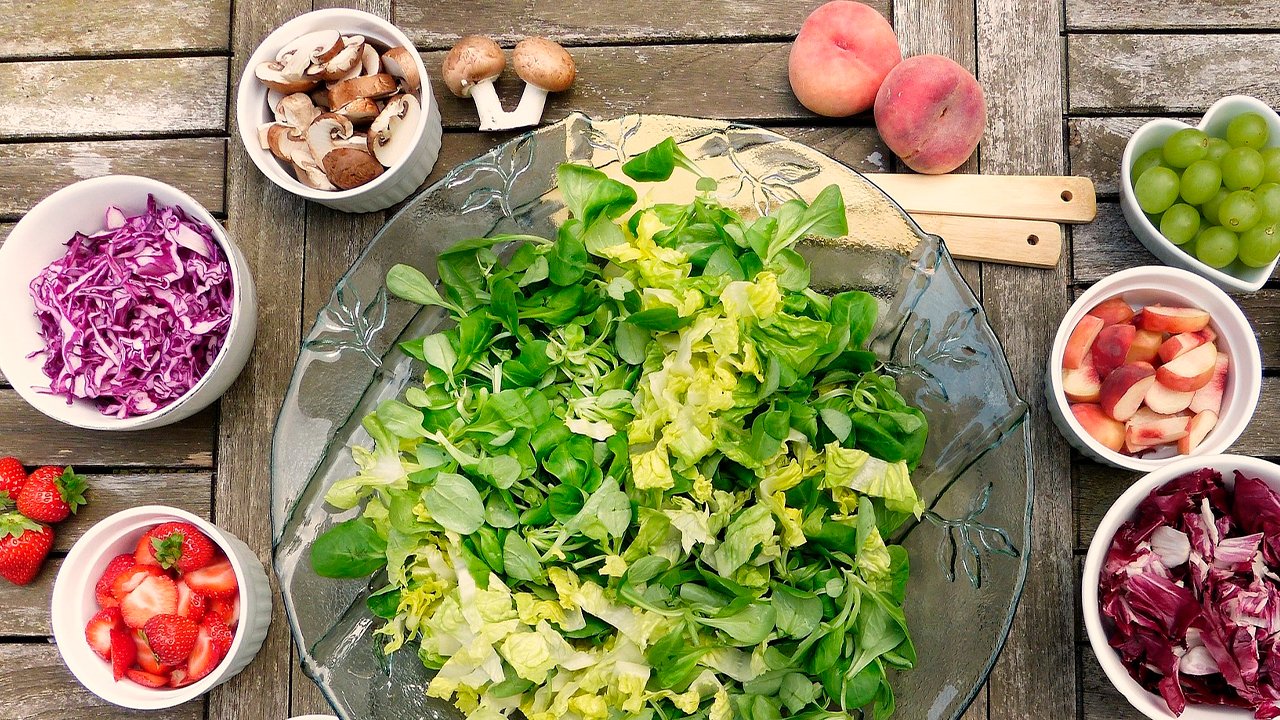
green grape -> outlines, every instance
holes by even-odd
[[[1158,214],[1163,212],[1177,200],[1179,188],[1179,177],[1172,169],[1165,167],[1155,167],[1147,170],[1138,178],[1134,188],[1135,196],[1143,211],[1149,214]]]
[[[1269,133],[1266,121],[1262,116],[1256,113],[1244,113],[1229,122],[1226,132],[1226,140],[1234,147],[1262,148],[1266,145]]]
[[[1240,236],[1238,252],[1240,261],[1246,266],[1258,268],[1268,266],[1280,253],[1280,228],[1275,223],[1267,225],[1259,225]]]
[[[1222,203],[1229,194],[1226,189],[1220,188],[1216,194],[1209,200],[1201,205],[1200,209],[1202,216],[1206,219],[1206,223],[1210,225],[1217,225],[1220,207]]]
[[[1215,226],[1208,228],[1197,237],[1195,245],[1195,256],[1202,262],[1214,268],[1223,268],[1235,260],[1238,250],[1238,240],[1236,234],[1224,228]]]
[[[1217,192],[1221,185],[1221,171],[1217,164],[1208,160],[1198,160],[1186,168],[1180,180],[1180,195],[1185,202],[1194,205],[1200,205],[1211,199]]]
[[[1165,163],[1174,168],[1185,168],[1194,162],[1203,158],[1207,152],[1208,142],[1208,136],[1201,130],[1194,128],[1184,128],[1173,133],[1165,142],[1162,147],[1162,156]]]
[[[1200,227],[1200,217],[1199,212],[1189,204],[1178,203],[1170,207],[1160,219],[1159,226],[1161,234],[1175,244],[1183,245],[1195,237]]]
[[[1143,153],[1135,160],[1131,169],[1131,176],[1135,181],[1148,169],[1163,165],[1162,152],[1161,148],[1154,148]]]
[[[1269,183],[1280,183],[1280,147],[1270,147],[1259,150],[1264,160],[1264,182]]]
[[[1280,221],[1280,184],[1267,182],[1261,185],[1253,191],[1263,217],[1262,223],[1268,223]]]
[[[1253,193],[1247,190],[1239,190],[1230,193],[1223,201],[1219,209],[1219,225],[1233,232],[1238,233],[1246,231],[1255,226],[1262,217],[1262,212]]]
[[[1221,167],[1223,182],[1227,189],[1232,190],[1251,189],[1262,183],[1265,169],[1265,164],[1261,155],[1257,150],[1249,147],[1235,147],[1224,156],[1221,162]]]
[[[1204,159],[1212,161],[1216,163],[1221,161],[1222,157],[1231,149],[1231,145],[1226,140],[1215,137],[1209,137],[1206,155]]]

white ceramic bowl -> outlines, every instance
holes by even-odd
[[[1101,522],[1090,545],[1083,572],[1082,585],[1082,607],[1087,634],[1094,652],[1108,679],[1135,708],[1153,720],[1171,720],[1175,717],[1161,697],[1146,690],[1130,676],[1117,653],[1109,645],[1099,606],[1099,586],[1100,574],[1115,534],[1122,524],[1132,518],[1137,507],[1153,490],[1182,475],[1206,467],[1219,471],[1230,488],[1234,486],[1234,471],[1239,470],[1249,476],[1259,478],[1276,490],[1280,490],[1280,466],[1256,458],[1234,455],[1190,456],[1142,477],[1114,503]],[[1241,709],[1189,704],[1179,720],[1248,720],[1254,718],[1254,712]]]
[[[261,62],[274,60],[279,49],[302,35],[313,31],[335,29],[345,34],[358,34],[389,47],[401,46],[414,50],[413,42],[395,26],[373,14],[355,10],[336,8],[307,13],[286,22],[266,37],[247,62],[240,80],[237,95],[236,119],[241,139],[249,156],[262,173],[277,185],[292,193],[344,212],[370,212],[384,209],[406,198],[420,186],[434,167],[440,148],[442,128],[439,107],[434,97],[425,67],[418,52],[414,55],[422,85],[419,95],[423,118],[416,132],[412,152],[401,161],[367,184],[346,191],[326,191],[313,189],[299,182],[288,167],[259,145],[257,127],[274,119],[267,97],[268,89],[255,77],[254,70]]]
[[[1141,243],[1154,255],[1167,264],[1189,270],[1207,278],[1220,287],[1230,291],[1251,292],[1260,289],[1273,273],[1280,258],[1264,268],[1250,268],[1237,261],[1226,268],[1230,273],[1210,267],[1165,238],[1142,211],[1134,196],[1131,169],[1135,160],[1148,150],[1162,146],[1166,139],[1178,130],[1190,126],[1175,119],[1161,118],[1146,123],[1131,136],[1123,153],[1120,171],[1121,206],[1128,224]],[[1256,112],[1266,119],[1269,129],[1269,146],[1280,147],[1280,116],[1267,104],[1253,97],[1237,95],[1221,98],[1207,110],[1197,127],[1212,136],[1224,138],[1227,125],[1232,119],[1246,112]]]
[[[263,643],[271,620],[273,596],[265,570],[257,555],[242,541],[192,513],[176,508],[161,506],[142,506],[119,512],[99,522],[71,548],[56,579],[52,595],[52,625],[56,644],[64,661],[75,677],[89,690],[107,702],[132,709],[151,710],[173,707],[197,697],[235,676],[251,662]],[[204,532],[222,549],[232,564],[239,583],[240,616],[232,646],[226,658],[210,675],[191,685],[176,689],[152,689],[127,681],[115,682],[109,664],[95,654],[85,639],[85,626],[98,609],[95,597],[95,585],[101,573],[115,555],[133,552],[143,533],[156,525],[172,521],[190,522]]]
[[[41,413],[72,426],[97,430],[136,430],[167,425],[193,415],[219,398],[239,375],[251,352],[256,331],[257,297],[251,273],[243,255],[216,219],[189,195],[160,181],[136,176],[112,175],[81,181],[56,191],[33,207],[12,230],[0,250],[0,322],[0,369],[19,394]],[[105,229],[104,212],[113,204],[129,215],[145,212],[148,195],[154,195],[161,204],[179,207],[191,217],[209,226],[230,264],[233,286],[232,318],[224,344],[208,372],[183,397],[150,414],[123,419],[104,415],[90,401],[78,400],[69,405],[65,398],[36,390],[48,386],[49,378],[43,373],[41,359],[27,357],[43,347],[28,284],[49,264],[66,253],[65,243],[78,231],[89,235]]]
[[[1087,312],[1110,297],[1121,296],[1134,308],[1159,303],[1170,306],[1194,306],[1210,312],[1210,327],[1217,333],[1219,349],[1229,356],[1231,362],[1218,423],[1193,452],[1192,456],[1220,454],[1237,440],[1254,414],[1261,388],[1261,358],[1255,335],[1247,319],[1233,300],[1206,279],[1184,270],[1160,266],[1143,266],[1119,272],[1106,277],[1084,292],[1070,308],[1059,327],[1048,359],[1045,389],[1051,416],[1067,440],[1084,454],[1106,464],[1138,471],[1150,472],[1183,458],[1176,453],[1176,448],[1164,448],[1140,459],[1109,450],[1089,435],[1076,419],[1063,392],[1062,359],[1070,333]]]

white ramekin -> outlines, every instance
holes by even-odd
[[[402,46],[414,51],[413,42],[394,25],[373,14],[350,9],[334,8],[306,13],[283,24],[264,39],[245,65],[238,87],[235,113],[240,137],[249,156],[262,173],[277,185],[294,194],[344,212],[371,212],[384,209],[406,198],[418,188],[430,173],[439,154],[442,130],[439,108],[431,88],[427,72],[419,54],[415,50],[414,55],[422,85],[419,95],[422,111],[422,122],[417,129],[412,152],[404,159],[367,184],[345,191],[324,191],[311,188],[298,181],[287,167],[259,145],[257,127],[274,119],[267,100],[268,90],[255,76],[254,69],[262,62],[273,60],[281,47],[307,33],[319,30],[335,29],[345,34],[359,34],[389,47]]]
[[[1181,459],[1174,448],[1165,448],[1143,458],[1132,457],[1108,449],[1089,435],[1076,419],[1062,389],[1063,378],[1062,361],[1067,341],[1072,331],[1089,310],[1111,297],[1121,296],[1132,306],[1143,306],[1158,303],[1170,306],[1194,306],[1209,312],[1211,328],[1218,334],[1218,348],[1230,358],[1230,367],[1218,423],[1193,452],[1192,456],[1220,454],[1238,439],[1253,416],[1260,395],[1262,362],[1256,338],[1248,320],[1233,300],[1208,280],[1185,270],[1160,266],[1143,266],[1115,273],[1102,279],[1082,294],[1070,308],[1060,325],[1048,359],[1045,392],[1052,418],[1068,441],[1088,457],[1113,466],[1149,472]]]
[[[1280,466],[1256,458],[1234,455],[1207,455],[1187,457],[1166,465],[1140,479],[1116,500],[1101,522],[1089,547],[1082,578],[1082,608],[1087,634],[1094,652],[1108,679],[1136,709],[1152,720],[1175,720],[1174,716],[1161,697],[1148,691],[1129,675],[1119,656],[1109,644],[1099,608],[1099,590],[1100,574],[1115,534],[1123,523],[1132,518],[1137,507],[1153,490],[1182,475],[1203,468],[1211,468],[1221,473],[1228,486],[1234,486],[1234,471],[1239,470],[1249,476],[1259,478],[1276,490],[1280,490]],[[1254,717],[1254,713],[1243,709],[1189,704],[1179,720],[1247,720]]]
[[[134,430],[164,426],[189,417],[214,402],[229,388],[247,362],[256,334],[257,300],[252,274],[243,255],[221,225],[205,208],[183,191],[157,180],[138,176],[112,175],[81,181],[58,190],[35,205],[12,230],[0,249],[0,338],[0,368],[11,385],[31,405],[49,417],[77,427],[98,430]],[[232,316],[224,344],[209,370],[185,395],[164,408],[145,415],[123,419],[104,415],[88,400],[76,400],[69,405],[64,397],[49,394],[37,389],[48,387],[49,379],[42,370],[42,358],[28,356],[44,347],[28,286],[41,270],[66,253],[65,245],[76,232],[91,234],[104,230],[106,208],[114,205],[130,216],[146,211],[148,195],[154,195],[162,205],[180,207],[187,215],[207,225],[229,260],[233,286]]]
[[[273,595],[264,567],[254,552],[242,541],[190,512],[166,506],[142,506],[116,513],[99,522],[77,541],[65,559],[56,579],[52,595],[52,627],[57,648],[69,670],[86,688],[107,702],[132,709],[152,710],[172,707],[188,701],[231,679],[249,664],[262,646],[271,620]],[[240,616],[233,643],[228,655],[214,672],[192,685],[175,689],[147,688],[129,681],[114,681],[110,665],[93,652],[85,638],[85,626],[98,609],[95,594],[96,581],[112,557],[124,553],[132,553],[143,533],[154,526],[171,521],[181,521],[193,524],[214,540],[230,560],[238,580]]]

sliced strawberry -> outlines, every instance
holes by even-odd
[[[138,667],[149,673],[164,675],[169,674],[173,667],[163,664],[156,656],[149,643],[145,634],[142,630],[134,630],[133,637],[136,649],[136,660]]]
[[[95,595],[99,606],[105,608],[118,606],[119,600],[113,595],[113,586],[116,579],[122,572],[135,565],[133,555],[121,554],[111,560],[96,584]]]
[[[215,561],[220,555],[219,550],[212,540],[192,524],[184,522],[169,522],[155,527],[146,534],[151,538],[150,556],[164,568],[175,568],[180,572],[185,573],[200,569]]]
[[[175,584],[169,577],[162,575],[147,577],[121,600],[120,610],[125,623],[131,628],[137,629],[145,626],[146,622],[157,615],[172,614],[176,613],[178,596]]]
[[[211,641],[224,657],[229,652],[234,639],[234,634],[230,627],[219,617],[211,614],[202,621],[201,628],[207,630]]]
[[[144,630],[150,645],[161,662],[173,665],[177,665],[186,661],[194,647],[200,625],[186,617],[175,614],[160,614],[147,621]]]
[[[173,670],[169,675],[169,687],[174,688],[181,688],[196,682],[190,676],[186,666],[182,666]]]
[[[136,648],[133,638],[123,629],[112,629],[110,633],[111,650],[110,655],[114,679],[118,681],[124,677],[126,672],[132,667],[136,658]]]
[[[238,595],[227,598],[222,598],[212,599],[208,601],[208,612],[217,614],[230,628],[234,629],[238,624],[240,611]]]
[[[219,644],[214,641],[209,626],[201,625],[195,645],[188,662],[188,679],[195,682],[209,675],[219,664],[225,655]]]
[[[132,681],[147,688],[161,688],[166,686],[169,681],[169,677],[136,669],[128,669],[124,675]]]
[[[181,580],[177,583],[178,597],[178,605],[177,614],[186,617],[195,622],[199,622],[203,617],[210,602],[203,594],[196,592],[189,587],[186,582]]]
[[[234,570],[229,560],[224,558],[212,564],[184,575],[183,578],[190,588],[205,595],[210,598],[221,598],[230,597],[238,592],[238,584]]]
[[[93,651],[104,660],[110,660],[111,642],[111,631],[123,627],[123,621],[119,609],[114,607],[102,609],[92,617],[86,627],[86,640]]]
[[[167,577],[162,568],[158,566],[134,564],[127,569],[120,572],[112,583],[112,594],[117,601],[121,601],[149,577]]]

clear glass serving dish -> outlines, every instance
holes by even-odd
[[[371,444],[359,421],[382,400],[399,396],[418,372],[412,359],[396,349],[397,341],[432,332],[443,313],[388,297],[383,286],[386,271],[396,263],[412,264],[434,278],[436,255],[459,240],[496,233],[552,234],[565,213],[555,185],[555,168],[564,161],[587,163],[618,177],[623,160],[671,135],[702,169],[719,180],[719,199],[743,212],[762,213],[793,197],[812,199],[827,184],[839,184],[848,207],[849,238],[800,248],[812,262],[814,286],[823,291],[866,290],[882,304],[872,346],[907,396],[923,409],[931,425],[928,447],[914,479],[929,509],[923,520],[899,532],[913,562],[906,609],[921,663],[894,678],[900,718],[958,719],[986,680],[1006,638],[1026,577],[1032,474],[1025,404],[1016,393],[1007,361],[981,307],[938,238],[925,234],[892,200],[854,171],[816,151],[765,129],[710,120],[640,114],[602,122],[577,115],[525,135],[459,167],[420,194],[390,220],[343,278],[306,337],[275,432],[272,464],[275,567],[304,670],[316,681],[341,717],[362,720],[410,720],[461,717],[449,704],[426,697],[427,672],[411,650],[386,658],[372,634],[380,622],[366,610],[367,582],[318,578],[309,567],[308,548],[318,535],[347,516],[331,514],[321,500],[329,484],[356,472],[348,447]],[[687,202],[694,192],[691,175],[688,188],[664,182],[655,201]]]

